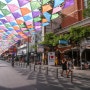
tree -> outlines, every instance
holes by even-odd
[[[50,32],[51,33],[46,33],[44,36],[44,40],[45,41],[41,42],[41,44],[48,45],[52,45],[53,46],[55,36],[54,33]]]
[[[88,26],[83,27],[81,26],[77,26],[79,27],[74,27],[70,29],[70,37],[69,37],[71,40],[72,41],[75,43],[80,43],[81,40],[89,36],[90,36],[90,27]]]
[[[81,40],[85,38],[90,36],[90,27],[88,26],[83,27],[81,26],[77,26],[79,27],[74,27],[70,28],[70,29],[69,33],[67,33],[59,35],[55,35],[54,33],[50,32],[51,33],[46,33],[44,37],[44,41],[40,43],[50,48],[54,48],[53,47],[58,45],[59,44],[59,40],[64,40],[71,41],[71,44],[77,44],[78,43],[79,44]]]
[[[90,0],[88,0],[87,3],[87,8],[84,9],[83,14],[84,17],[90,17]]]
[[[54,40],[55,42],[54,38],[56,37],[54,33],[50,32],[51,33],[46,33],[44,36],[44,41],[39,44],[42,44],[47,47],[49,47],[49,48],[54,46]]]

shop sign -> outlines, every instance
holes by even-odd
[[[48,52],[48,65],[55,65],[55,52]]]
[[[66,45],[68,44],[68,41],[66,40],[59,40],[59,44],[63,44]]]

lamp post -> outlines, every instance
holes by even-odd
[[[27,48],[27,65],[29,65],[29,60],[30,62],[29,57],[29,35],[28,37]]]

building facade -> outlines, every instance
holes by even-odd
[[[51,31],[57,34],[58,35],[65,33],[67,33],[69,31],[70,27],[75,26],[86,26],[90,25],[90,18],[83,18],[83,11],[86,7],[87,9],[87,0],[70,0],[66,0],[66,2],[67,6],[66,7],[64,3],[63,8],[61,12],[62,12],[63,17],[60,17],[60,19],[58,18],[55,22],[55,20],[51,22],[51,25],[46,27],[46,29],[45,27],[46,31]],[[68,46],[66,47],[58,47],[59,52],[60,50],[61,56],[60,54],[61,58],[61,60],[64,56],[66,52],[66,54],[68,53],[68,56],[72,57],[70,58],[75,58],[75,65],[80,65],[81,61],[80,63],[80,59],[81,59],[84,57],[80,57],[80,55],[79,55],[81,52],[80,53],[81,49],[77,50],[75,49],[75,51],[73,51],[74,48],[72,46]],[[85,58],[89,60],[89,58],[86,54],[87,58],[85,56],[84,58],[85,60]],[[90,51],[90,50],[88,50],[88,54]],[[82,56],[83,54],[85,52],[82,52]],[[69,54],[67,51],[70,51]],[[71,3],[70,1],[71,1],[73,2]]]
[[[59,33],[60,34],[65,33],[69,31],[70,27],[77,26],[75,27],[80,26],[90,26],[90,18],[89,17],[87,18],[83,18],[83,11],[86,7],[87,9],[87,0],[74,0],[74,4],[62,10],[62,13],[64,16],[61,24],[62,28],[58,33],[57,31],[57,35]],[[80,47],[78,48],[77,46],[75,49],[71,47],[71,48],[68,47],[66,51],[70,49],[72,50],[68,53],[69,57],[70,55],[72,59],[73,58],[75,59],[74,63],[75,61],[75,65],[79,66],[80,64],[82,67],[81,63],[82,65],[82,62],[86,62],[90,61],[90,56],[89,58],[88,53],[90,53],[90,47],[89,49],[90,45],[90,40],[87,41],[89,42],[87,42],[86,38],[80,45],[83,47],[86,47],[84,49]],[[84,43],[83,45],[81,44]],[[87,43],[85,43],[86,41]]]
[[[61,24],[62,28],[64,28],[71,25],[72,24],[80,21],[83,20],[83,14],[82,14],[85,7],[84,8],[85,3],[84,5],[84,0],[73,0],[74,2],[74,3],[66,8],[65,7],[62,11],[62,13],[64,16]],[[69,1],[70,1],[71,0],[69,0]]]

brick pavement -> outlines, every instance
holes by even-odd
[[[49,66],[45,65],[41,67],[41,71],[40,73],[39,66],[40,65],[36,65],[35,68],[35,72],[34,70],[34,66],[32,63],[31,68],[31,69],[30,71],[30,67],[24,68],[23,67],[21,73],[26,74],[25,70],[27,70],[28,75],[30,76],[27,78],[31,80],[34,79],[32,80],[36,79],[37,83],[38,84],[53,85],[53,86],[62,88],[62,90],[90,90],[90,70],[79,70],[73,69],[73,83],[71,83],[71,76],[70,78],[66,78],[65,74],[64,77],[61,77],[60,73],[61,69],[61,67]],[[56,78],[56,68],[58,68],[58,78]],[[46,67],[48,67],[48,75],[46,75]]]
[[[40,70],[40,66],[38,65],[35,66],[35,70],[34,67],[34,66],[32,63],[31,68],[31,70],[29,66],[27,68],[25,63],[24,65],[24,63],[19,65],[20,64],[15,64],[15,66],[16,67],[12,68],[13,67],[9,68],[9,65],[11,66],[10,62],[9,64],[7,69],[7,67],[2,67],[5,68],[7,70],[8,68],[8,72],[9,71],[12,73],[5,72],[8,73],[9,78],[10,79],[12,79],[12,76],[9,76],[10,75],[14,73],[16,73],[16,75],[14,74],[16,77],[14,77],[17,83],[16,83],[16,86],[14,85],[15,87],[18,86],[18,84],[17,86],[19,78],[18,80],[17,78],[18,76],[21,80],[19,81],[21,84],[22,86],[22,82],[20,81],[24,79],[25,81],[29,81],[25,83],[28,84],[28,87],[27,86],[23,88],[24,87],[19,87],[18,89],[9,89],[11,90],[47,90],[45,89],[50,90],[90,90],[90,74],[89,70],[75,70],[75,69],[73,70],[74,74],[73,79],[73,83],[71,83],[71,78],[66,78],[65,74],[64,77],[61,77],[60,73],[61,69],[61,67],[49,66],[48,67],[48,74],[47,76],[46,70],[47,65],[42,66]],[[56,78],[56,68],[58,68],[58,78]],[[32,87],[31,86],[34,88],[36,89],[29,89]],[[33,86],[31,84],[33,81]],[[4,73],[3,71],[2,75]],[[25,88],[30,88],[28,89]],[[7,90],[6,88],[5,90]],[[24,85],[24,82],[23,83]],[[20,83],[19,85],[20,86]]]

